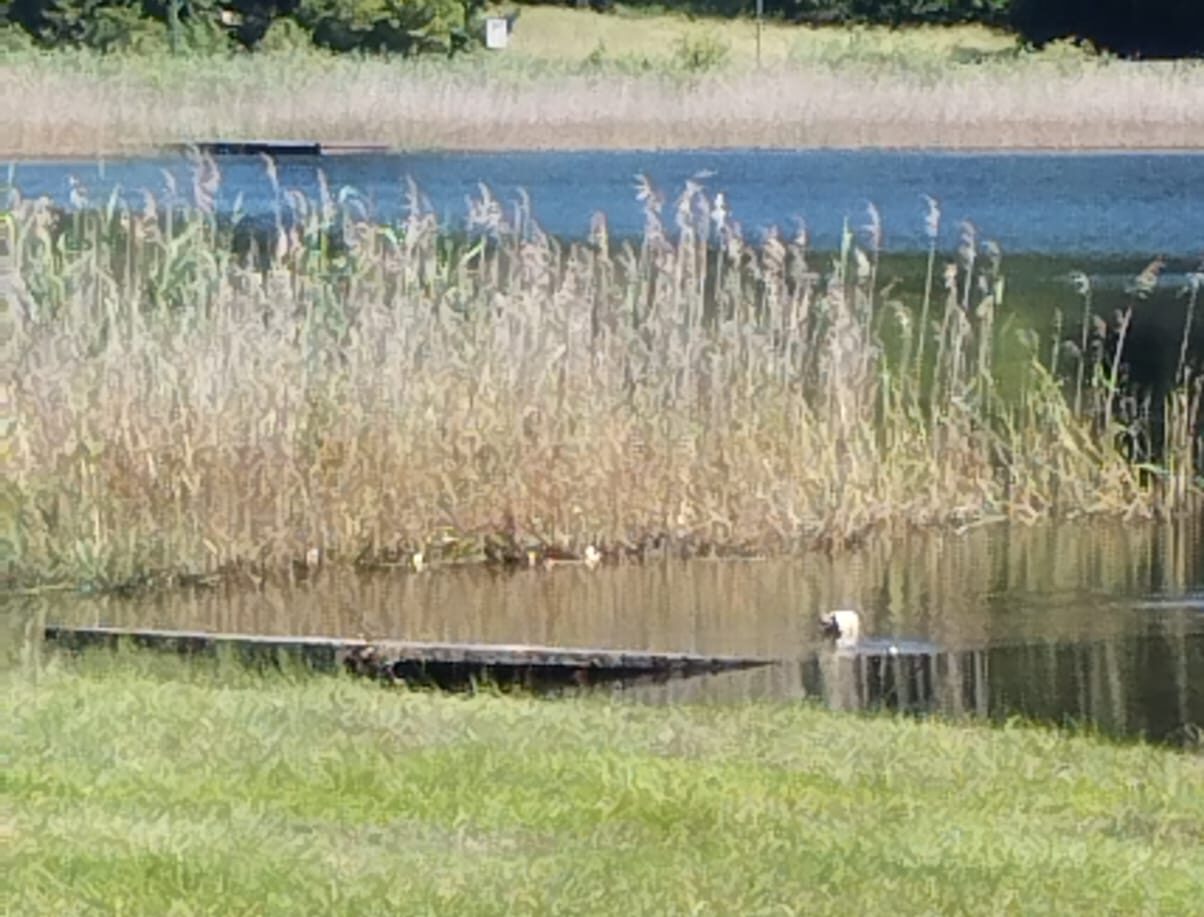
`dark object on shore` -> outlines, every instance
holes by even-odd
[[[258,155],[294,157],[313,157],[362,153],[379,153],[387,151],[388,147],[382,144],[340,142],[324,143],[315,141],[279,140],[215,140],[175,144],[170,148],[174,151],[184,153],[194,151],[213,156],[245,156]]]
[[[277,668],[289,661],[318,672],[344,671],[389,682],[454,690],[482,683],[539,690],[613,682],[626,683],[664,680],[741,670],[772,664],[773,660],[743,657],[523,645],[360,640],[323,637],[261,635],[99,627],[46,626],[44,640],[72,651],[94,648],[115,649],[122,645],[173,652],[187,656],[227,652],[246,665]]]

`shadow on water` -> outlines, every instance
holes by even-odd
[[[1087,727],[1107,734],[1161,739],[1198,736],[1187,727],[1204,721],[1204,521],[1179,526],[1063,525],[1024,529],[991,526],[955,536],[921,536],[834,559],[819,555],[769,561],[663,562],[590,570],[578,567],[510,573],[465,569],[351,574],[322,571],[305,582],[215,588],[126,599],[58,595],[9,599],[0,604],[0,635],[15,650],[48,623],[409,640],[517,643],[773,657],[783,662],[763,669],[621,689],[622,696],[646,703],[822,698],[835,708],[880,708],[1004,719],[1016,717]],[[867,641],[864,651],[839,657],[828,652],[815,621],[821,610],[859,607]],[[894,641],[901,653],[870,651]]]
[[[1181,744],[1199,744],[1199,724],[1204,721],[1204,621],[1192,622],[1189,616],[1177,614],[1162,620],[1148,619],[1137,633],[1086,641],[1020,643],[961,650],[903,647],[900,653],[817,654],[798,665],[798,681],[802,693],[823,696],[831,707],[846,710],[895,710],[952,717],[972,715],[998,721],[1019,718],[1120,736],[1134,736]]]

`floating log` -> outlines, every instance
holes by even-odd
[[[291,140],[213,140],[176,144],[171,148],[179,153],[194,150],[213,156],[240,156],[267,155],[273,157],[317,157],[322,156],[388,152],[388,147],[382,144],[341,142],[323,143],[315,141]]]
[[[324,142],[319,144],[321,155],[325,156],[336,155],[367,154],[378,154],[391,152],[392,148],[388,144],[356,142]]]
[[[484,682],[505,686],[520,685],[534,689],[618,682],[655,681],[748,669],[772,664],[776,660],[749,657],[510,644],[454,643],[348,639],[320,636],[278,636],[174,630],[136,629],[98,626],[82,627],[53,625],[44,628],[45,641],[74,651],[96,647],[114,649],[121,645],[176,652],[185,655],[215,655],[223,651],[248,664],[278,666],[289,660],[316,671],[345,671],[388,681],[453,689]]]
[[[286,156],[303,156],[316,157],[321,155],[321,144],[313,141],[238,140],[215,140],[178,144],[174,148],[181,152],[192,150],[215,156],[249,156],[253,155]]]

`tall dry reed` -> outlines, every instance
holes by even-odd
[[[1153,476],[1115,447],[1123,333],[1110,324],[1091,332],[1097,348],[1065,382],[1030,343],[1020,386],[1002,392],[995,363],[1005,342],[996,317],[1006,310],[1000,253],[966,227],[961,247],[923,289],[900,294],[878,281],[881,227],[876,211],[865,229],[846,229],[839,253],[809,252],[805,234],[747,240],[725,201],[691,182],[675,202],[642,179],[636,191],[646,218],[642,238],[616,242],[598,213],[588,241],[568,244],[545,235],[524,200],[505,205],[482,186],[462,234],[440,226],[416,188],[410,187],[408,217],[396,226],[377,222],[353,190],[305,197],[278,187],[276,214],[247,233],[212,212],[218,167],[199,159],[186,207],[147,195],[139,208],[111,200],[56,213],[46,201],[12,200],[14,266],[4,298],[14,325],[5,391],[12,415],[4,455],[5,500],[16,520],[6,565],[10,579],[130,583],[152,572],[305,570],[305,563],[526,562],[583,556],[778,552],[850,546],[877,532],[1099,513],[1144,517],[1175,510],[1191,498],[1198,385],[1176,388],[1163,469]]]
[[[522,149],[716,147],[1128,148],[1132,149],[1199,148],[1199,111],[1204,110],[1204,81],[1200,65],[1015,59],[991,64],[960,64],[942,59],[920,67],[851,57],[684,75],[656,65],[650,70],[477,59],[435,64],[306,55],[274,55],[183,59],[102,57],[67,52],[50,55],[16,55],[0,62],[0,155],[17,157],[109,154],[151,150],[162,145],[227,137],[287,138],[380,143],[403,149]]]

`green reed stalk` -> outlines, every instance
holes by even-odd
[[[1082,417],[1082,398],[1085,373],[1088,356],[1088,348],[1089,332],[1093,314],[1092,307],[1092,288],[1089,278],[1081,272],[1076,272],[1071,275],[1071,279],[1083,300],[1078,362],[1076,373],[1074,404],[1074,413],[1076,417]]]
[[[1107,385],[1107,396],[1104,411],[1104,432],[1110,431],[1115,397],[1119,389],[1118,384],[1122,356],[1126,339],[1132,319],[1133,308],[1130,304],[1121,315],[1117,333],[1117,339],[1114,350]]]
[[[928,208],[925,220],[926,232],[929,242],[923,296],[917,332],[918,339],[915,357],[914,374],[914,388],[917,393],[922,391],[921,378],[925,345],[929,331],[928,324],[941,216],[939,205],[935,198],[925,196]]]
[[[1180,343],[1179,357],[1175,374],[1176,383],[1186,383],[1184,373],[1186,369],[1188,351],[1195,309],[1201,283],[1199,274],[1193,274],[1187,287],[1188,298],[1183,331]]]
[[[1054,313],[1054,324],[1050,347],[1049,364],[1049,371],[1051,376],[1058,377],[1060,355],[1062,348],[1063,312],[1058,308]]]

